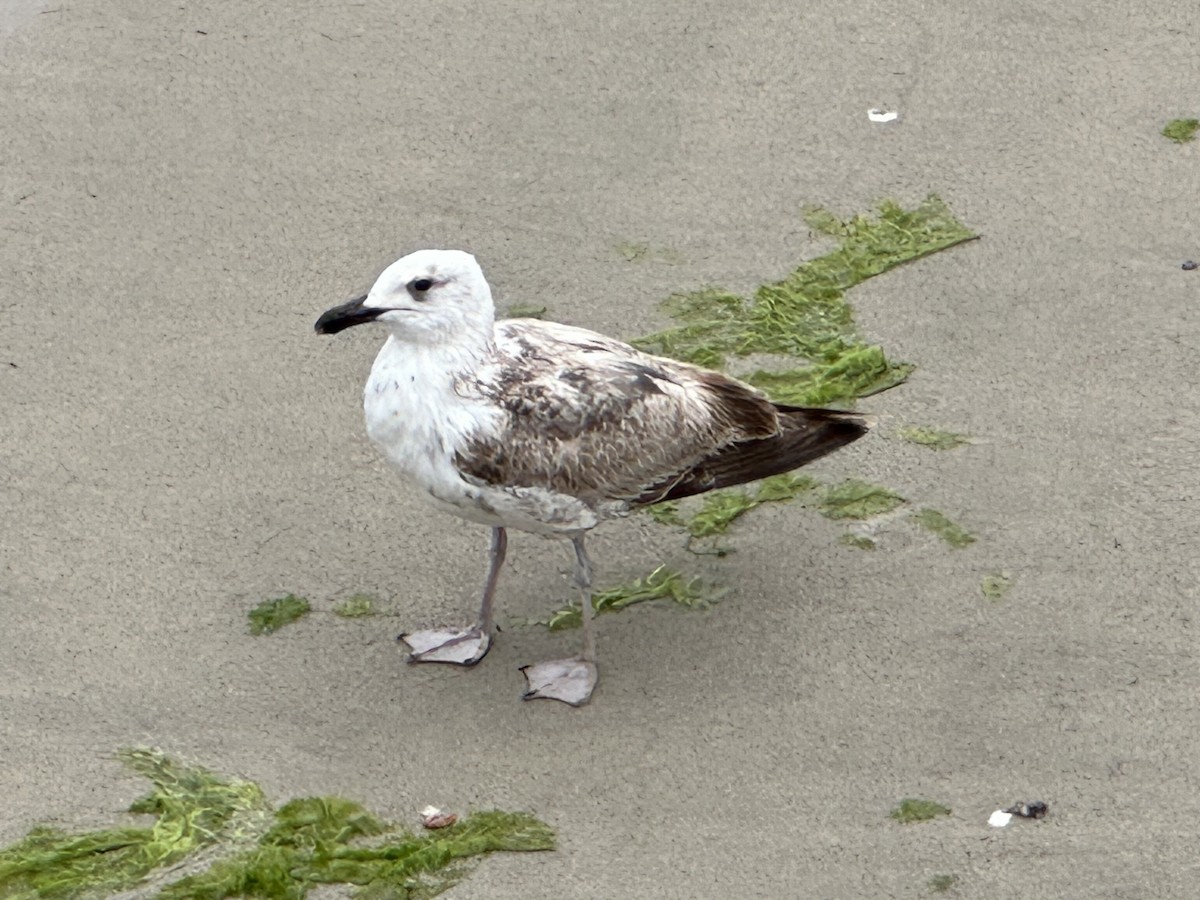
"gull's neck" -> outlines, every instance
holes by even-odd
[[[459,476],[453,472],[453,451],[493,413],[480,406],[471,389],[472,376],[485,362],[493,347],[491,337],[477,334],[455,341],[440,343],[405,341],[393,333],[379,351],[364,389],[364,408],[368,435],[399,469],[437,496],[451,496],[461,485]]]
[[[488,321],[485,328],[458,329],[451,334],[433,335],[426,333],[415,335],[393,331],[377,355],[366,389],[367,396],[398,393],[405,396],[403,400],[393,397],[390,405],[401,407],[426,403],[441,405],[446,402],[454,403],[460,383],[481,367],[494,351],[494,330],[492,321]]]
[[[460,330],[451,335],[440,335],[441,340],[430,340],[428,335],[422,335],[419,340],[410,335],[392,332],[380,352],[377,363],[386,360],[389,367],[399,367],[412,375],[421,373],[415,380],[428,383],[441,381],[440,375],[451,378],[478,368],[494,349],[494,324],[489,321],[485,327]]]

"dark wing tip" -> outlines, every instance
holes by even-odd
[[[826,409],[778,406],[778,430],[769,437],[734,442],[707,457],[682,474],[648,488],[637,498],[636,503],[647,504],[690,496],[721,488],[742,484],[798,469],[860,438],[870,430],[872,420],[858,414]]]

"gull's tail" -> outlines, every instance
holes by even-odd
[[[642,505],[682,498],[721,488],[733,486],[792,471],[816,460],[862,437],[871,428],[871,421],[859,414],[825,409],[793,407],[775,404],[780,427],[774,436],[734,443],[703,459],[679,476],[644,492],[636,501]]]

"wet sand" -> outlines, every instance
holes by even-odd
[[[1194,615],[1200,273],[1179,269],[1199,246],[1200,144],[1174,146],[1157,133],[1168,118],[1196,115],[1195,5],[1009,3],[988,8],[758,4],[533,3],[285,6],[83,2],[16,8],[0,24],[0,272],[0,616],[0,841],[13,841],[34,824],[102,825],[145,790],[109,757],[117,747],[146,743],[257,781],[275,798],[341,792],[390,817],[414,821],[420,807],[528,809],[557,827],[559,852],[493,857],[449,897],[918,897],[936,873],[956,874],[956,897],[1192,897],[1200,683]],[[862,404],[883,420],[876,434],[812,468],[821,479],[862,476],[945,513],[979,538],[961,552],[896,519],[874,553],[842,546],[839,526],[793,504],[760,509],[735,527],[725,560],[689,556],[677,535],[641,519],[606,525],[593,541],[600,582],[627,580],[664,562],[736,588],[705,613],[646,606],[600,620],[601,688],[586,710],[519,702],[520,665],[564,652],[576,637],[511,626],[475,671],[405,667],[395,633],[470,610],[484,570],[487,531],[417,505],[366,444],[358,393],[382,334],[363,328],[329,340],[311,333],[318,312],[362,290],[390,259],[423,246],[465,247],[479,256],[501,302],[546,305],[552,318],[627,337],[662,327],[661,298],[712,283],[744,291],[829,248],[800,219],[808,202],[851,215],[888,196],[911,206],[933,190],[982,238],[872,280],[848,294],[866,334],[919,369],[907,384]],[[569,596],[569,547],[514,535],[500,605],[512,620],[545,614]],[[310,597],[320,612],[265,639],[246,634],[247,609],[289,591]],[[937,454],[894,438],[906,423],[969,432],[973,446]],[[901,797],[929,797],[954,809],[941,821],[901,827],[887,817]],[[345,622],[327,610],[356,591],[384,597],[394,616]],[[1051,804],[1046,821],[988,829],[992,809],[1035,798]],[[1001,570],[1015,579],[1002,601],[983,600],[980,579]],[[632,262],[620,248],[634,243],[670,251]],[[874,106],[899,110],[897,124],[869,123]]]

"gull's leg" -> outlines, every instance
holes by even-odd
[[[492,530],[489,569],[484,588],[478,622],[464,629],[433,629],[403,634],[399,637],[413,650],[408,662],[436,662],[470,666],[479,662],[489,650],[494,629],[493,600],[500,572],[506,556],[507,542],[506,529],[495,526]]]
[[[584,546],[584,534],[580,533],[572,537],[576,558],[575,581],[581,592],[582,644],[579,656],[571,659],[555,660],[522,667],[528,686],[522,699],[555,699],[579,707],[589,700],[598,680],[598,673],[595,661],[595,644],[592,597],[592,566]]]

